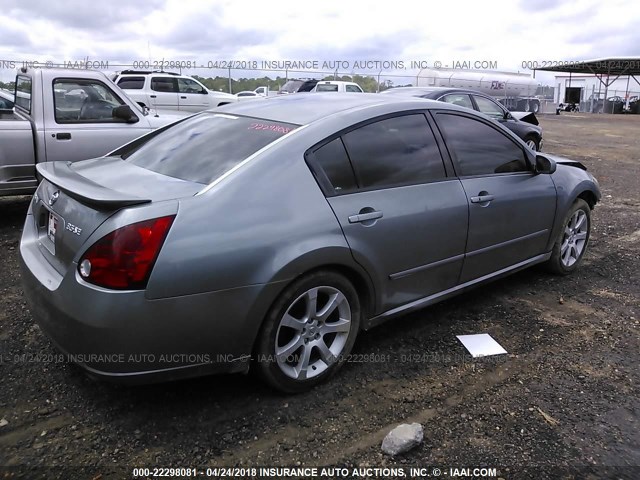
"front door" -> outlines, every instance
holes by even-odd
[[[517,264],[543,253],[548,242],[555,215],[556,201],[556,190],[550,175],[535,174],[528,160],[523,146],[497,127],[483,120],[460,113],[441,112],[434,116],[442,132],[468,200],[469,208],[469,226],[465,260],[461,279],[463,283]]]
[[[68,79],[60,78],[53,81],[54,93],[53,107],[45,102],[45,133],[44,138],[47,161],[77,161],[101,156],[150,131],[146,118],[138,114],[138,122],[130,123],[112,117],[113,108],[126,104],[105,84],[98,80],[88,79]]]

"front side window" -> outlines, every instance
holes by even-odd
[[[424,115],[420,114],[412,114],[382,120],[369,124],[347,133],[343,137],[344,143],[356,173],[361,188],[380,188],[423,183],[441,179],[446,176],[440,152],[433,134]]]
[[[362,93],[362,89],[358,86],[354,85],[346,85],[346,92],[355,92]]]
[[[198,83],[190,79],[182,78],[178,78],[178,87],[180,93],[205,94],[206,94],[206,90]]]
[[[123,159],[133,164],[160,174],[184,180],[205,184],[210,183],[262,148],[298,127],[291,124],[247,117],[238,117],[207,112],[190,118],[170,127],[142,144],[138,148],[123,155]]]
[[[495,119],[503,119],[505,115],[504,111],[498,104],[493,101],[486,98],[474,95],[474,99],[478,107],[479,111]]]
[[[438,113],[437,118],[438,124],[441,129],[448,147],[457,160],[460,176],[486,175],[491,174],[529,171],[524,151],[519,145],[493,127],[473,118],[452,114]]]
[[[93,80],[71,79],[56,79],[53,84],[55,117],[57,123],[109,122],[119,122],[123,121],[113,118],[113,109],[125,104],[113,91],[101,82]]]
[[[174,93],[178,92],[177,79],[168,77],[155,77],[151,79],[151,89],[155,91],[160,92]]]
[[[471,109],[473,109],[473,105],[468,94],[449,94],[441,98],[441,101],[452,104]]]

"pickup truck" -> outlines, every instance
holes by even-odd
[[[63,160],[72,162],[102,156],[134,139],[155,129],[186,117],[189,113],[178,112],[164,113],[143,108],[133,101],[117,86],[101,72],[88,70],[54,69],[32,69],[22,68],[16,76],[13,109],[0,109],[0,196],[30,194],[34,192],[38,183],[35,167],[37,163]]]
[[[357,84],[353,82],[339,81],[319,81],[310,92],[344,92],[363,93],[362,88]]]

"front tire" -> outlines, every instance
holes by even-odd
[[[573,272],[578,266],[582,260],[587,249],[590,236],[591,216],[590,206],[583,199],[577,199],[565,217],[562,229],[554,245],[551,257],[547,263],[548,269],[552,272],[561,275],[567,275]]]
[[[537,152],[540,150],[539,145],[540,145],[540,141],[533,135],[527,135],[524,140],[528,147]]]
[[[352,284],[343,275],[330,271],[319,271],[299,278],[284,291],[269,311],[259,335],[254,363],[257,372],[265,382],[279,391],[287,393],[299,393],[310,389],[334,375],[344,362],[353,347],[360,325],[361,310],[358,295]]]

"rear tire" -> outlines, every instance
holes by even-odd
[[[286,393],[298,393],[308,390],[330,378],[344,363],[354,344],[360,325],[361,309],[357,292],[347,278],[340,274],[330,271],[319,271],[299,278],[285,290],[271,308],[259,333],[254,360],[254,367],[259,376],[273,388]]]
[[[546,265],[548,270],[559,275],[567,275],[573,272],[581,262],[587,249],[590,236],[590,230],[591,222],[589,205],[583,199],[577,199],[563,220],[563,227],[557,238],[552,250],[552,254]]]
[[[539,102],[535,101],[532,101],[530,105],[530,111],[536,114],[538,113],[540,109],[540,105]]]

